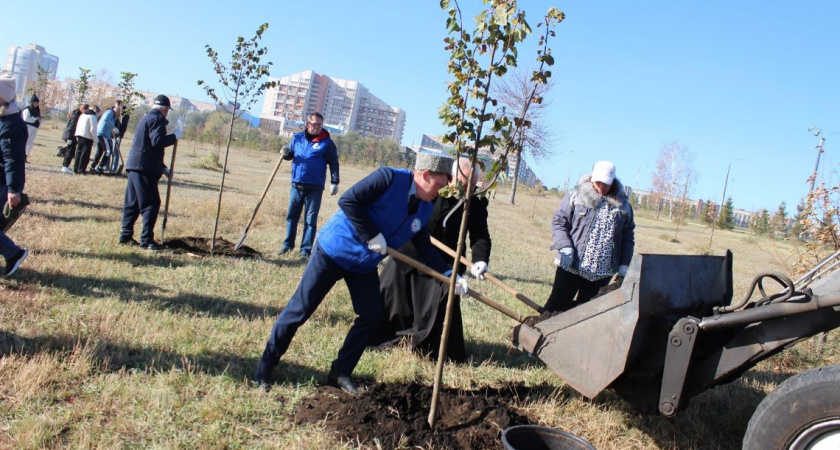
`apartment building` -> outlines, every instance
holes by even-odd
[[[18,101],[25,102],[29,100],[22,97],[27,87],[33,86],[38,82],[37,69],[39,65],[47,72],[49,80],[54,80],[56,76],[59,58],[58,57],[47,53],[44,47],[30,43],[27,47],[23,47],[12,45],[8,47],[6,58],[3,67],[3,71],[7,72],[16,78],[16,92]]]
[[[260,117],[260,128],[266,132],[288,136],[302,129],[307,115],[313,112],[321,112],[324,116],[325,127],[341,134],[352,132],[401,142],[405,124],[405,113],[402,109],[390,106],[369,92],[367,88],[357,81],[331,77],[309,70],[279,78],[271,78],[277,83],[275,87],[266,91]]]

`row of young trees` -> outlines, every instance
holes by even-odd
[[[689,200],[690,188],[697,180],[698,176],[693,167],[693,154],[676,140],[662,145],[652,177],[652,191],[650,197],[635,206],[655,211],[658,219],[663,212],[675,223],[678,231],[681,222],[689,218],[696,218],[713,228],[732,230],[735,226],[733,201],[730,196],[718,210],[710,199],[704,201],[702,210],[698,211],[695,204]],[[838,211],[840,211],[840,187],[814,186],[817,174],[815,172],[809,180],[813,188],[797,207],[795,214],[791,217],[788,212],[786,203],[782,202],[772,215],[766,208],[756,212],[747,225],[752,232],[758,235],[798,239],[804,241],[812,241],[821,245],[840,246],[838,236]]]

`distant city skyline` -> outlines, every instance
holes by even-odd
[[[800,2],[675,2],[671,0],[651,0],[644,2],[566,0],[560,4],[547,0],[519,1],[533,29],[549,7],[556,6],[567,15],[550,43],[555,64],[552,69],[555,86],[547,96],[551,103],[546,119],[559,135],[547,159],[525,159],[546,186],[562,188],[577,181],[598,160],[612,160],[622,183],[649,190],[661,144],[676,141],[691,151],[699,177],[688,195],[720,202],[724,187],[738,209],[775,211],[783,200],[791,212],[809,190],[820,138],[807,130],[811,126],[822,129],[826,139],[816,181],[836,185],[840,138],[840,60],[836,46],[840,39],[840,3],[832,0],[804,0]],[[310,71],[360,81],[378,97],[407,112],[402,141],[406,146],[418,142],[423,134],[440,135],[450,131],[439,119],[438,110],[447,100],[449,54],[444,49],[447,13],[435,2],[352,2],[324,0],[314,7],[304,2],[283,3],[256,0],[236,5],[235,10],[194,0],[129,2],[119,4],[119,24],[114,23],[114,11],[106,8],[67,8],[64,2],[42,0],[36,7],[50,14],[39,14],[34,22],[32,7],[23,1],[4,4],[3,16],[9,18],[0,29],[0,48],[35,43],[61,58],[57,77],[77,77],[79,66],[97,73],[105,67],[117,79],[121,71],[137,73],[136,88],[199,100],[208,100],[196,80],[214,78],[205,44],[227,55],[238,36],[250,37],[261,23],[271,24],[262,37],[273,76]],[[116,31],[106,38],[72,30],[72,23],[110,24]],[[473,32],[473,16],[485,6],[481,1],[460,1],[467,32]],[[518,51],[522,67],[534,60],[537,40],[534,35]]]

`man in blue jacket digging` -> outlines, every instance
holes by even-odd
[[[426,226],[439,190],[449,182],[453,161],[451,157],[435,154],[419,154],[414,171],[387,167],[380,168],[357,183],[341,196],[338,202],[340,209],[327,223],[321,231],[297,289],[275,322],[256,371],[255,380],[261,389],[267,389],[271,381],[271,374],[288,348],[298,328],[305,323],[337,281],[343,279],[347,285],[354,310],[357,316],[327,376],[328,383],[354,395],[360,391],[350,376],[362,355],[370,335],[378,326],[383,316],[383,305],[379,298],[379,280],[377,265],[385,256],[388,245],[396,249],[411,240],[425,264],[440,272],[447,273],[450,268],[432,245]],[[458,276],[456,290],[459,295],[466,295],[468,290],[466,280]]]

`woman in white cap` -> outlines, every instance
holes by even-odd
[[[0,77],[0,209],[5,203],[12,209],[20,203],[25,181],[25,147],[28,135],[27,127],[21,116],[19,107],[15,101],[15,78],[3,73]],[[0,228],[0,254],[5,260],[5,268],[2,276],[8,277],[15,273],[23,261],[28,255],[28,251],[16,245]]]
[[[625,275],[634,251],[634,222],[633,211],[622,185],[616,177],[614,163],[607,161],[599,161],[594,165],[591,173],[583,176],[570,194],[564,197],[552,220],[553,250],[557,251],[555,262],[557,267],[552,291],[544,307],[550,311],[565,311],[590,300],[598,293],[599,289],[607,285],[614,274]],[[573,301],[577,295],[577,302]]]

